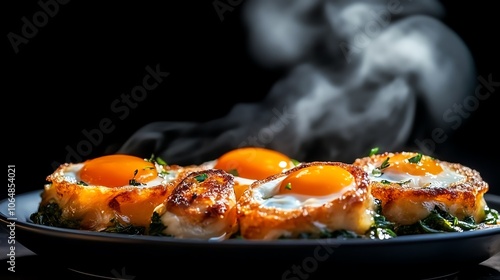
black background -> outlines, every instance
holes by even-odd
[[[58,12],[24,44],[20,44],[17,54],[6,36],[10,32],[21,34],[24,16],[30,21],[41,9],[37,1],[26,1],[21,4],[3,9],[4,27],[4,74],[3,95],[5,123],[3,133],[7,164],[16,164],[16,194],[42,188],[46,176],[53,171],[53,164],[68,161],[68,149],[75,149],[81,141],[88,140],[82,131],[98,131],[100,121],[108,117],[116,128],[112,132],[103,134],[100,140],[83,159],[97,156],[110,152],[128,138],[135,130],[152,121],[162,120],[175,121],[205,121],[224,116],[235,102],[257,102],[265,96],[271,86],[283,73],[263,68],[252,60],[247,49],[245,28],[241,20],[244,1],[224,13],[222,21],[210,1],[160,1],[153,3],[146,2],[90,3],[83,1],[69,1],[65,4],[60,4]],[[475,112],[456,130],[451,139],[436,149],[443,159],[458,162],[476,169],[490,185],[490,192],[500,194],[500,187],[497,142],[494,134],[498,127],[494,113],[498,110],[500,86]],[[495,10],[489,2],[474,2],[442,1],[448,14],[442,20],[462,38],[473,54],[479,76],[486,78],[492,74],[492,81],[500,81],[498,26]],[[134,86],[141,85],[148,65],[154,69],[156,65],[169,75],[121,120],[111,109],[111,104],[120,98],[121,94],[129,94]],[[0,197],[4,197],[7,193],[6,186]]]

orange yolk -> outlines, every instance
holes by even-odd
[[[241,148],[230,151],[218,158],[214,168],[223,170],[239,177],[257,180],[263,179],[275,174],[280,173],[287,169],[294,167],[294,165],[290,158],[279,152],[263,148],[255,147],[248,147],[244,148]]]
[[[318,196],[322,196],[340,192],[345,188],[353,184],[355,180],[353,175],[342,167],[326,165],[324,166],[311,166],[300,169],[288,175],[281,183],[279,191],[279,194],[289,194],[291,193],[296,194]]]
[[[79,174],[81,180],[90,185],[96,185],[110,187],[118,187],[128,185],[130,185],[132,179],[137,183],[141,183],[143,184],[157,177],[158,173],[154,164],[143,159],[135,156],[116,154],[118,155],[109,155],[89,160],[86,161]]]
[[[441,165],[430,157],[422,155],[420,160],[413,158],[419,155],[415,153],[411,153],[409,154],[397,154],[389,158],[389,166],[381,171],[392,170],[399,173],[404,173],[421,176],[423,175],[430,174],[437,175],[443,171]],[[412,162],[411,158],[416,159]]]

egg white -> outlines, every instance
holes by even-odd
[[[488,184],[482,180],[479,172],[461,164],[438,160],[434,161],[443,169],[439,174],[426,173],[425,175],[412,175],[403,170],[399,171],[389,168],[382,168],[373,174],[373,170],[380,166],[387,158],[398,155],[398,153],[384,153],[354,160],[354,164],[362,167],[368,175],[372,186],[371,191],[372,195],[381,202],[382,213],[387,220],[402,225],[412,225],[426,217],[437,207],[461,220],[472,216],[476,222],[484,219],[485,215],[484,209],[485,205],[484,194],[488,189]],[[408,153],[407,155],[416,155],[416,153]]]
[[[270,181],[262,180],[263,183],[259,183],[254,186],[254,199],[263,207],[274,207],[284,209],[295,209],[306,206],[318,207],[338,198],[347,190],[351,188],[355,188],[355,184],[354,182],[340,191],[326,196],[315,196],[303,195],[291,193],[286,195],[278,194],[279,186],[286,176],[282,176]],[[260,180],[244,178],[245,177],[234,176],[235,184],[248,186]],[[218,160],[212,160],[202,164],[203,168],[213,168],[216,164]],[[283,170],[285,173],[288,169]],[[299,164],[295,166],[301,165]]]
[[[322,196],[317,196],[298,194],[293,193],[287,194],[278,194],[281,182],[286,179],[286,176],[282,176],[273,180],[253,185],[253,199],[263,207],[273,207],[288,210],[296,209],[304,206],[319,207],[329,202],[341,197],[344,192],[350,189],[354,189],[356,185],[354,182],[337,192]]]
[[[137,185],[133,185],[127,184],[120,187],[146,188],[149,188],[160,185],[165,184],[172,181],[177,178],[178,174],[177,170],[169,170],[166,173],[163,166],[155,163],[155,166],[158,173],[157,177],[145,183]],[[83,181],[79,176],[80,170],[84,167],[84,163],[78,163],[74,164],[71,164],[64,168],[62,171],[63,180],[69,183],[76,184]],[[132,174],[131,177],[132,180]]]
[[[398,172],[391,169],[382,171],[381,175],[374,175],[373,170],[380,166],[380,162],[376,164],[368,164],[365,169],[369,175],[370,180],[380,182],[384,180],[393,183],[397,183],[412,188],[429,188],[427,187],[441,188],[449,186],[452,184],[466,180],[466,176],[458,173],[447,166],[441,165],[443,171],[436,175],[429,173],[425,175],[414,175],[404,172]]]

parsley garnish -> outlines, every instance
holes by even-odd
[[[141,226],[135,226],[131,224],[123,224],[116,218],[112,218],[110,221],[111,225],[110,225],[103,230],[102,229],[103,232],[116,233],[132,235],[144,235],[145,233],[145,227]]]
[[[198,175],[194,178],[199,182],[201,182],[205,181],[208,177],[209,176],[205,173]]]
[[[369,153],[369,157],[370,156],[377,154],[379,151],[379,147],[375,147],[371,149]]]
[[[384,184],[388,184],[395,183],[399,185],[403,185],[411,182],[411,179],[410,179],[403,181],[393,182],[386,180],[381,180],[380,183]]]
[[[408,162],[411,163],[419,163],[422,157],[422,155],[423,154],[419,153],[417,155],[408,159]]]
[[[129,180],[129,185],[136,186],[137,186],[146,185],[142,183],[136,181],[135,176],[136,176],[138,172],[137,168],[134,172],[134,174],[133,178]]]
[[[292,190],[292,186],[290,182],[286,184],[285,187],[286,190]]]
[[[380,168],[381,170],[386,168],[390,166],[389,161],[390,157],[387,157],[382,163],[380,167],[379,166],[379,170]]]
[[[408,180],[397,182],[397,184],[402,185],[410,183],[412,180],[413,179],[408,179]]]
[[[238,176],[239,178],[239,174],[237,170],[238,169],[231,169],[227,171],[228,173],[234,176]]]
[[[148,235],[157,236],[164,236],[167,235],[162,232],[168,227],[162,223],[160,214],[156,212],[153,212],[153,214],[151,218],[151,222],[148,231]]]
[[[77,229],[80,227],[81,220],[73,218],[69,219],[63,216],[63,210],[58,204],[54,202],[50,202],[50,203],[40,206],[37,212],[31,214],[30,219],[33,223],[37,224],[57,227]]]
[[[161,165],[167,165],[167,162],[163,160],[163,159],[159,157],[155,157],[154,153],[153,155],[152,153],[149,159],[144,159],[147,161],[153,163],[157,163]]]
[[[374,168],[372,171],[372,175],[377,176],[381,176],[383,174],[382,170],[390,166],[389,161],[390,157],[387,157],[382,163],[379,167]]]
[[[161,165],[167,165],[167,162],[162,159],[163,158],[157,157],[156,158],[156,162]]]

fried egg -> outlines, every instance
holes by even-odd
[[[461,164],[442,161],[420,153],[403,151],[395,153],[388,152],[357,159],[353,164],[361,167],[368,173],[372,185],[371,189],[373,196],[381,201],[383,215],[389,220],[401,225],[410,225],[428,216],[433,209],[437,206],[443,210],[461,219],[472,216],[476,222],[482,221],[485,216],[484,208],[486,205],[483,194],[488,191],[488,184],[484,182],[478,172]]]
[[[224,240],[230,238],[238,229],[238,223],[236,213],[236,198],[234,190],[234,178],[231,174],[219,169],[209,169],[193,172],[187,175],[173,190],[166,201],[154,210],[159,215],[162,223],[165,228],[162,232],[163,235],[179,238],[186,238],[220,240]]]
[[[333,232],[337,230],[347,230],[362,235],[370,228],[374,221],[374,201],[370,193],[370,188],[367,174],[360,168],[353,165],[337,162],[310,162],[301,164],[284,172],[254,182],[246,192],[244,192],[237,205],[241,237],[248,239],[260,239],[269,240],[281,238],[297,238],[305,233],[310,237],[317,237],[326,232]]]
[[[48,183],[44,187],[42,198],[39,209],[51,203],[56,203],[62,212],[61,216],[62,224],[87,230],[98,231],[115,231],[117,226],[132,226],[145,229],[149,226],[154,209],[165,200],[171,191],[182,179],[187,174],[195,169],[194,167],[186,168],[173,165],[160,164],[156,160],[146,159],[130,155],[120,154],[115,154],[94,158],[81,163],[66,163],[61,165],[51,174],[47,178]]]
[[[270,176],[287,170],[295,166],[296,162],[286,155],[277,151],[260,147],[244,147],[232,150],[222,155],[215,160],[202,164],[207,168],[221,169],[235,176],[235,186],[234,184],[237,200],[241,195],[254,181],[264,179]]]

